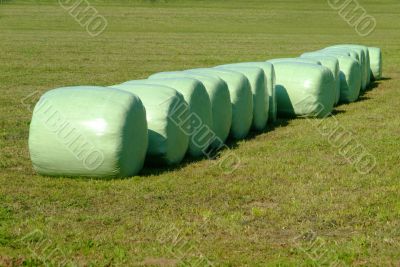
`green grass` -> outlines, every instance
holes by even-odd
[[[0,6],[0,120],[1,128],[0,149],[0,266],[19,265],[36,266],[48,263],[45,258],[57,248],[58,258],[51,258],[56,262],[65,258],[80,266],[193,265],[202,255],[217,266],[275,266],[321,265],[336,262],[342,265],[379,265],[394,266],[400,264],[400,172],[398,167],[400,156],[400,97],[398,85],[400,62],[400,3],[396,0],[358,1],[377,21],[377,30],[369,37],[361,37],[324,1],[224,1],[220,0],[186,1],[90,1],[109,22],[103,35],[93,38],[55,1],[8,1]],[[145,169],[142,175],[128,179],[105,181],[99,180],[43,177],[36,175],[32,169],[27,146],[28,132],[31,113],[20,101],[29,94],[67,85],[107,85],[146,77],[154,72],[208,66],[231,62],[265,60],[285,56],[293,56],[337,43],[356,43],[379,46],[384,51],[384,76],[390,79],[379,82],[376,88],[366,93],[362,101],[338,107],[336,116],[341,126],[351,131],[377,160],[377,167],[368,175],[361,175],[306,120],[298,119],[278,122],[275,128],[233,145],[233,151],[241,160],[240,168],[231,174],[225,174],[210,160],[187,162],[174,169],[164,170]],[[186,255],[182,262],[176,257],[179,253]],[[181,241],[174,240],[178,232]]]

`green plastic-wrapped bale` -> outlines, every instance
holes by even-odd
[[[186,121],[182,120],[180,126],[189,137],[189,143],[188,154],[193,157],[198,157],[203,155],[205,150],[209,147],[214,136],[211,131],[212,127],[212,119],[210,99],[207,92],[202,83],[195,79],[189,78],[162,78],[158,79],[144,80],[129,81],[123,84],[150,84],[166,86],[173,88],[183,95],[184,98],[188,105],[189,111],[188,119]]]
[[[268,116],[268,121],[272,123],[276,121],[277,117],[277,103],[275,89],[275,72],[274,68],[272,64],[268,62],[241,62],[239,63],[230,64],[230,65],[241,66],[249,66],[261,68],[264,71],[269,101],[268,105],[269,109]]]
[[[382,56],[381,49],[376,47],[368,47],[369,54],[370,60],[370,70],[371,80],[378,80],[382,78]]]
[[[245,138],[248,134],[250,130],[252,122],[253,114],[253,101],[250,84],[247,78],[242,74],[238,72],[233,71],[216,69],[213,68],[209,69],[203,68],[201,69],[195,69],[184,71],[186,72],[207,75],[214,77],[218,77],[225,81],[229,89],[232,107],[232,123],[230,132],[230,136],[234,139],[241,139]]]
[[[367,86],[367,77],[366,72],[367,68],[366,61],[366,57],[363,49],[352,47],[340,45],[335,45],[337,46],[332,46],[325,49],[321,51],[331,51],[344,52],[349,54],[353,59],[357,60],[360,65],[361,71],[361,91],[365,90]]]
[[[42,96],[35,107],[30,125],[29,142],[29,150],[34,169],[40,174],[52,176],[75,176],[109,178],[134,176],[142,169],[148,144],[146,116],[145,109],[140,99],[135,95],[119,90],[108,90],[102,87],[87,86],[59,88],[49,91]]]
[[[180,163],[184,157],[188,149],[189,139],[188,135],[181,129],[177,122],[187,119],[188,113],[187,105],[182,95],[174,89],[164,86],[140,84],[122,84],[109,87],[112,89],[116,88],[137,95],[142,101],[147,113],[148,135],[149,143],[146,158],[146,163],[150,165],[160,166],[165,165],[172,165]]]
[[[352,45],[347,45],[353,48],[362,49],[364,53],[365,57],[365,68],[364,70],[366,78],[366,86],[368,87],[371,81],[370,67],[370,60],[368,47],[363,45],[356,45],[350,44]]]
[[[201,75],[179,71],[173,72],[163,72],[154,74],[149,77],[149,79],[170,78],[190,78],[195,79],[201,82],[204,86],[209,96],[211,104],[212,116],[212,130],[215,135],[215,141],[210,145],[217,148],[221,146],[221,143],[225,142],[229,134],[229,131],[231,127],[232,113],[232,106],[230,100],[230,96],[227,84],[221,79],[217,77],[213,77],[205,75]]]
[[[329,115],[332,111],[334,105],[335,95],[334,88],[335,84],[333,75],[329,69],[320,65],[314,64],[294,62],[276,62],[274,66],[276,74],[276,89],[278,104],[278,115],[287,116],[323,117]]]
[[[335,105],[339,104],[340,96],[340,72],[339,61],[336,57],[332,56],[324,55],[316,55],[312,53],[305,53],[300,56],[303,58],[309,58],[318,60],[321,64],[331,70],[335,80]]]
[[[369,54],[368,47],[363,45],[349,44],[343,44],[339,45],[336,45],[332,47],[346,48],[344,49],[349,48],[354,50],[361,56],[359,57],[363,57],[364,64],[363,67],[363,76],[365,80],[365,88],[368,86],[371,80],[371,77],[369,69],[370,63],[370,59]],[[359,51],[361,50],[362,52]]]
[[[253,117],[252,128],[257,131],[263,131],[266,127],[268,120],[269,105],[269,101],[267,87],[265,79],[265,73],[261,68],[257,67],[247,66],[242,66],[233,64],[231,65],[224,65],[216,67],[218,69],[224,69],[236,71],[243,74],[249,80],[253,96]]]
[[[362,46],[348,45],[335,45],[337,46],[328,47],[327,49],[333,50],[337,49],[342,50],[349,52],[349,53],[354,52],[356,53],[359,60],[360,65],[361,69],[361,89],[362,91],[366,90],[367,87],[369,83],[369,76],[368,71],[369,61],[367,55],[368,57],[368,51],[363,48]]]
[[[359,62],[349,56],[347,52],[346,53],[335,51],[331,51],[325,50],[321,51],[314,52],[314,54],[319,55],[326,55],[333,56],[337,58],[339,62],[340,72],[340,101],[338,102],[345,103],[350,103],[356,101],[359,97],[361,85],[361,68]]]

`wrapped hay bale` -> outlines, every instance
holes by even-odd
[[[340,96],[340,72],[339,61],[336,57],[332,56],[324,55],[318,55],[311,53],[305,53],[300,56],[303,58],[309,58],[317,60],[324,66],[331,70],[335,80],[335,105],[339,104]]]
[[[121,84],[109,87],[116,90],[119,89],[133,94],[138,96],[146,109],[148,129],[148,137],[149,143],[146,158],[146,164],[158,166],[165,165],[172,165],[180,163],[184,157],[188,149],[189,139],[188,135],[183,131],[179,125],[180,121],[188,119],[188,110],[187,105],[182,95],[174,89],[164,86],[140,84]]]
[[[202,83],[195,79],[189,78],[161,78],[159,79],[143,80],[129,81],[123,84],[149,84],[167,86],[173,88],[183,95],[184,98],[188,105],[189,113],[187,121],[182,121],[181,128],[186,132],[189,137],[189,143],[188,154],[193,157],[198,157],[203,155],[205,150],[209,147],[214,136],[211,130],[212,128],[212,119],[210,99]]]
[[[204,75],[198,75],[180,71],[174,72],[163,72],[154,74],[149,77],[149,79],[168,78],[190,78],[195,79],[201,82],[204,86],[209,96],[211,104],[212,116],[212,130],[215,134],[216,140],[210,144],[212,147],[218,147],[225,142],[228,136],[231,125],[232,113],[232,106],[230,100],[230,96],[228,88],[226,83],[221,79],[217,77],[213,77]]]
[[[361,89],[362,91],[366,90],[367,87],[369,83],[368,76],[369,76],[368,72],[368,68],[367,64],[369,65],[367,56],[362,47],[351,46],[347,45],[336,45],[338,46],[333,46],[326,49],[329,50],[333,50],[337,49],[339,50],[343,50],[350,53],[356,53],[359,60],[358,61],[360,65],[361,69]],[[368,55],[368,50],[367,53]]]
[[[370,59],[369,54],[368,47],[363,45],[347,44],[343,44],[339,45],[332,46],[334,47],[345,48],[345,49],[349,48],[352,49],[357,52],[357,54],[361,57],[363,57],[364,64],[363,67],[363,76],[365,80],[365,88],[370,84],[371,78],[370,72],[369,69],[370,63]],[[359,51],[361,50],[362,52]]]
[[[268,120],[269,105],[269,101],[267,87],[265,79],[265,73],[260,67],[243,66],[232,64],[230,65],[222,65],[215,68],[219,69],[223,69],[235,71],[241,73],[246,76],[250,83],[251,89],[253,96],[253,117],[252,128],[257,131],[263,131],[266,127]]]
[[[229,65],[240,66],[248,66],[261,68],[264,72],[265,76],[265,80],[267,89],[269,102],[268,105],[269,109],[268,116],[268,121],[271,122],[275,122],[277,118],[277,103],[275,89],[275,72],[274,68],[272,64],[268,62],[243,62],[239,63],[231,64]]]
[[[339,62],[340,72],[340,98],[339,102],[344,103],[350,103],[356,101],[359,97],[361,85],[361,69],[360,64],[356,60],[352,58],[346,53],[335,51],[322,50],[322,51],[312,52],[317,55],[326,55],[333,56],[337,58]]]
[[[369,54],[370,60],[370,70],[371,80],[378,80],[382,78],[382,56],[381,49],[376,47],[368,47]]]
[[[249,81],[244,75],[238,72],[211,68],[212,69],[201,68],[203,69],[194,69],[185,71],[185,72],[211,76],[220,78],[225,81],[228,86],[232,107],[232,121],[230,133],[230,136],[235,139],[241,139],[245,138],[248,134],[251,127],[253,115],[253,100]]]
[[[334,88],[335,84],[333,75],[329,69],[320,65],[314,64],[294,62],[276,62],[274,66],[276,74],[276,89],[278,104],[278,114],[285,116],[325,117],[331,113],[334,105],[335,95]]]
[[[42,96],[35,107],[30,127],[29,140],[29,149],[34,169],[40,174],[52,176],[80,176],[109,178],[133,176],[141,170],[144,162],[148,142],[147,133],[146,112],[140,99],[135,95],[119,90],[108,90],[102,87],[88,86],[79,86],[61,88],[49,91]]]

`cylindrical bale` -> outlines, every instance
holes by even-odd
[[[383,64],[381,49],[377,47],[368,47],[369,54],[370,60],[370,66],[371,80],[378,80],[382,78],[382,62]]]
[[[154,74],[149,77],[149,79],[170,78],[190,78],[195,79],[201,82],[204,86],[209,96],[211,104],[212,114],[212,130],[215,134],[215,140],[210,144],[215,148],[220,147],[226,140],[228,136],[231,127],[232,113],[232,106],[230,100],[230,96],[228,87],[226,83],[221,79],[217,77],[213,77],[205,75],[200,75],[179,71],[173,72],[163,72]]]
[[[271,59],[266,62],[268,62],[272,64],[280,62],[293,62],[306,63],[315,64],[322,65],[320,64],[322,63],[315,59],[305,58],[278,58],[274,59]]]
[[[337,47],[350,48],[356,50],[359,55],[364,54],[364,67],[363,69],[366,82],[366,87],[368,86],[371,80],[371,77],[369,69],[370,63],[370,59],[369,54],[368,47],[363,45],[349,44],[340,44],[342,45],[337,45],[332,47]],[[358,51],[360,50],[364,51],[361,53]]]
[[[231,65],[222,65],[215,68],[220,69],[224,69],[229,70],[236,71],[243,74],[249,80],[253,96],[253,117],[252,128],[257,131],[261,131],[265,130],[268,120],[269,105],[269,101],[267,87],[265,79],[265,73],[260,67],[242,66],[233,64]]]
[[[362,90],[366,89],[368,76],[367,73],[367,55],[365,51],[362,47],[358,47],[349,45],[334,45],[336,46],[332,46],[325,49],[323,50],[331,50],[335,51],[336,50],[341,51],[345,51],[351,54],[350,55],[350,56],[356,59],[357,59],[360,64],[362,71]],[[356,57],[352,56],[356,53]]]
[[[341,52],[336,51],[323,50],[315,52],[313,52],[317,55],[328,55],[333,56],[337,58],[339,62],[340,72],[340,103],[348,103],[356,101],[359,98],[361,85],[361,68],[359,62],[347,55],[349,54]]]
[[[188,78],[161,78],[159,79],[143,80],[129,81],[123,84],[150,84],[166,86],[173,88],[182,94],[186,102],[188,103],[189,113],[187,121],[182,121],[181,127],[186,132],[189,137],[189,145],[188,154],[193,157],[198,157],[204,155],[204,151],[206,151],[215,136],[212,132],[212,122],[211,103],[207,92],[203,84],[196,79]]]
[[[366,90],[367,87],[369,83],[368,79],[368,75],[367,56],[363,48],[359,47],[344,45],[335,45],[337,46],[328,47],[327,49],[335,50],[336,49],[348,51],[350,53],[354,52],[358,56],[361,69],[361,89],[362,91]]]
[[[335,105],[339,104],[340,96],[340,72],[339,61],[336,57],[332,56],[324,55],[318,55],[311,53],[305,53],[301,55],[301,58],[309,58],[318,60],[321,64],[331,70],[335,80]]]
[[[230,136],[234,139],[241,139],[245,138],[248,134],[250,130],[252,122],[253,114],[253,101],[250,84],[247,78],[242,74],[238,72],[211,68],[210,69],[204,68],[199,69],[193,69],[185,71],[186,72],[207,75],[220,78],[225,81],[228,86],[232,107],[232,123],[230,132]]]
[[[230,65],[245,66],[249,66],[261,68],[264,72],[268,95],[269,101],[268,106],[269,108],[268,121],[272,123],[276,121],[277,117],[277,103],[275,89],[275,72],[274,68],[272,64],[268,62],[241,62],[239,63],[232,64]]]
[[[153,166],[174,165],[180,163],[184,157],[188,149],[189,139],[188,135],[183,131],[180,125],[181,121],[187,120],[188,114],[188,106],[182,95],[174,89],[169,87],[157,85],[143,84],[120,84],[109,87],[112,89],[116,88],[136,95],[140,98],[146,109],[148,129],[148,137],[149,143],[146,158],[146,163]]]
[[[34,169],[40,174],[52,176],[74,176],[107,178],[126,177],[135,175],[142,169],[145,158],[148,142],[146,116],[146,111],[140,99],[135,95],[119,90],[108,90],[104,87],[88,86],[59,88],[46,92],[35,106],[30,126],[29,141],[29,150]]]
[[[331,113],[334,105],[335,96],[334,88],[335,84],[333,75],[329,69],[323,66],[315,64],[295,62],[276,62],[274,66],[276,74],[276,89],[278,104],[278,115],[289,116],[325,117]]]

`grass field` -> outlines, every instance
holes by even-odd
[[[324,1],[311,0],[237,1],[208,0],[200,1],[88,1],[108,20],[108,26],[102,35],[93,38],[55,1],[1,1],[0,8],[0,149],[0,266],[62,264],[85,266],[213,266],[314,266],[334,264],[339,265],[398,266],[400,262],[400,111],[399,77],[400,59],[400,3],[396,0],[359,0],[360,4],[378,21],[376,31],[367,37],[361,37]],[[384,80],[379,82],[356,103],[336,107],[335,117],[378,161],[371,173],[361,175],[306,119],[280,120],[267,131],[231,145],[242,164],[233,174],[226,174],[210,160],[186,162],[174,169],[145,169],[141,175],[127,179],[106,181],[102,180],[41,177],[35,174],[30,162],[27,144],[31,112],[24,99],[28,95],[35,96],[53,88],[69,85],[109,85],[133,79],[144,78],[155,72],[216,65],[231,62],[264,60],[285,56],[293,56],[337,43],[357,43],[382,47],[384,57]]]

